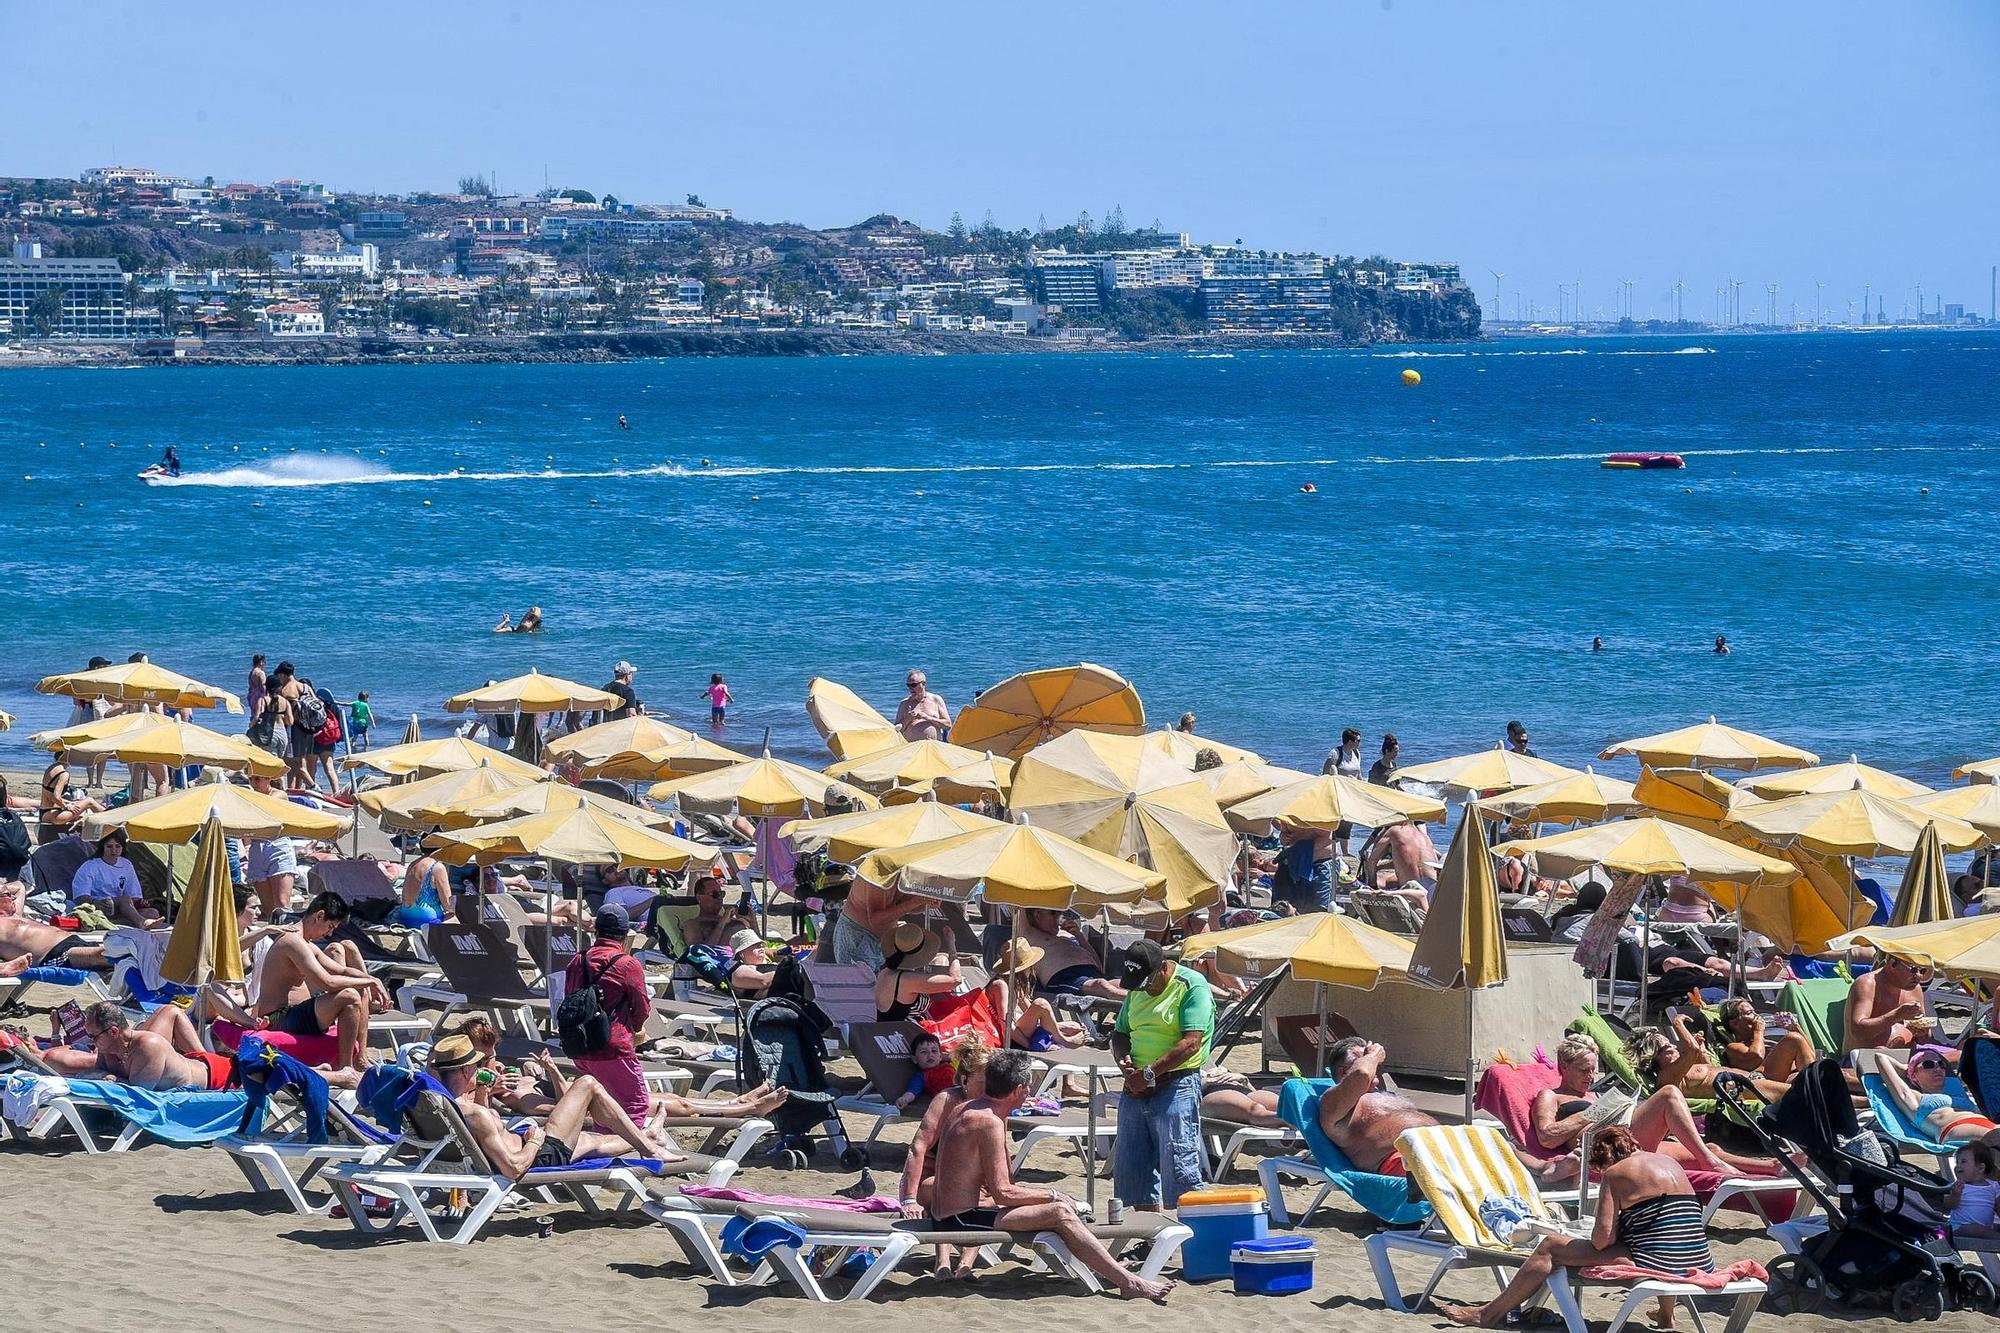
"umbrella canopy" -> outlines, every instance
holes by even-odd
[[[1446,818],[1442,802],[1363,782],[1336,773],[1294,781],[1228,807],[1227,820],[1235,828],[1252,833],[1265,833],[1274,822],[1296,828],[1332,832],[1346,823],[1374,829],[1407,821],[1438,822]]]
[[[597,724],[549,741],[545,748],[546,758],[558,761],[574,761],[587,772],[592,772],[620,756],[678,745],[695,739],[693,733],[650,716],[635,715]]]
[[[1254,978],[1270,975],[1280,965],[1289,965],[1295,979],[1371,990],[1383,977],[1406,978],[1412,953],[1412,940],[1335,913],[1315,912],[1231,929],[1192,935],[1183,944],[1183,958],[1195,958],[1212,953],[1224,973]]]
[[[709,772],[749,761],[749,756],[697,736],[691,736],[687,739],[648,750],[611,755],[600,763],[586,766],[585,771],[592,776],[621,780],[671,779]]]
[[[31,738],[31,745],[38,750],[52,750],[107,739],[157,726],[165,719],[163,714],[139,711],[98,718],[74,726],[51,729],[35,733]]]
[[[1758,734],[1723,725],[1712,715],[1708,722],[1665,733],[1622,741],[1609,747],[1598,757],[1608,759],[1623,755],[1634,755],[1647,765],[1748,771],[1771,768],[1800,768],[1819,763],[1819,755]]]
[[[1038,745],[1079,727],[1131,737],[1145,730],[1144,708],[1133,685],[1108,668],[1086,662],[1071,666],[1036,670],[1011,677],[980,694],[974,703],[962,710],[952,729],[953,743],[1018,759]]]
[[[1582,773],[1511,791],[1476,802],[1479,810],[1484,815],[1529,822],[1556,823],[1593,823],[1632,813],[1642,808],[1634,793],[1634,784],[1587,769]]]
[[[1861,944],[1934,967],[1952,979],[2000,979],[2000,913],[1984,913],[1975,916],[1900,927],[1866,927],[1832,940],[1832,946],[1843,950]]]
[[[202,831],[199,848],[159,970],[163,980],[187,986],[200,986],[211,980],[242,982],[245,978],[226,849],[226,834],[218,820],[211,818]]]
[[[1954,769],[1952,777],[1969,779],[1975,782],[1992,783],[2000,780],[2000,757],[1982,761],[1970,762]]]
[[[176,709],[222,708],[230,714],[241,714],[244,706],[236,695],[147,662],[121,664],[82,672],[54,675],[42,679],[36,686],[38,693],[62,695],[78,699],[96,699],[153,704]]]
[[[1508,972],[1497,886],[1483,819],[1472,817],[1462,819],[1440,872],[1408,966],[1411,980],[1433,989],[1482,988],[1505,982]]]
[[[771,757],[768,752],[757,758],[653,785],[648,794],[656,801],[678,800],[683,810],[702,813],[759,817],[816,815],[822,813],[828,792],[846,794],[864,809],[878,808],[878,800],[855,786],[831,780],[813,770]]]
[[[445,802],[410,808],[413,815],[428,820],[428,825],[451,831],[533,815],[563,812],[586,807],[608,816],[654,828],[668,828],[674,823],[673,817],[552,780],[516,785],[493,793],[466,796]]]
[[[1798,769],[1788,772],[1741,780],[1737,785],[1765,799],[1777,799],[1793,795],[1844,792],[1858,789],[1897,799],[1905,799],[1930,793],[1932,789],[1893,773],[1861,763],[1854,756],[1845,762]]]
[[[1175,916],[1216,899],[1231,876],[1237,851],[1236,837],[1206,786],[1184,767],[1139,738],[1078,729],[1037,747],[1017,763],[1009,810],[1031,813],[1036,823],[1110,855],[1148,866],[1167,877],[1167,910]]]
[[[1578,775],[1575,770],[1497,745],[1493,749],[1397,769],[1389,777],[1395,783],[1415,782],[1457,793],[1474,794],[1506,791]]]
[[[160,764],[176,767],[195,765],[247,772],[275,779],[285,772],[284,761],[238,737],[229,736],[160,714],[143,713],[132,715],[141,724],[121,729],[108,737],[77,742],[65,747],[72,760],[113,759],[130,764]]]
[[[471,711],[481,714],[544,713],[592,710],[617,710],[625,705],[618,695],[559,677],[545,676],[532,670],[527,674],[455,695],[445,701],[445,709],[453,714]]]
[[[926,739],[901,744],[855,759],[840,760],[824,769],[827,774],[879,795],[895,786],[926,788],[939,778],[987,759],[983,753],[941,741]]]
[[[476,768],[447,771],[413,781],[375,787],[359,794],[356,800],[361,809],[376,817],[385,830],[419,833],[430,830],[437,822],[426,812],[457,801],[491,795],[525,785],[524,780],[483,764]]]
[[[1588,826],[1545,837],[1506,842],[1493,849],[1496,854],[1532,860],[1540,871],[1567,877],[1598,866],[1620,873],[1654,876],[1685,875],[1700,882],[1756,883],[1789,881],[1799,873],[1791,864],[1732,844],[1692,828],[1651,817]]]
[[[857,875],[869,882],[943,897],[965,899],[977,892],[990,902],[1026,908],[1097,910],[1109,904],[1128,903],[1165,892],[1165,875],[1124,862],[1049,830],[1019,822],[868,855],[857,868]]]
[[[428,776],[445,772],[490,767],[502,775],[530,782],[547,776],[539,767],[514,758],[496,749],[456,736],[449,736],[440,739],[399,745],[350,755],[340,762],[343,769],[367,768],[390,776]]]
[[[839,760],[855,759],[903,744],[904,737],[890,720],[846,686],[823,677],[815,677],[809,682],[806,701],[808,715],[832,754]]]
[[[1969,823],[1914,808],[1894,799],[1858,789],[1842,792],[1815,793],[1738,807],[1728,819],[1775,846],[1797,845],[1822,854],[1865,858],[1910,855],[1927,823],[1935,824],[1945,850],[1964,851],[1980,845],[1984,836]]]
[[[1211,739],[1173,729],[1164,729],[1145,733],[1144,743],[1191,769],[1202,750],[1212,750],[1226,763],[1240,762],[1263,763],[1262,757],[1254,752]]]
[[[315,810],[281,797],[228,783],[202,784],[142,802],[84,816],[83,825],[93,836],[121,825],[132,840],[186,846],[210,820],[218,821],[225,835],[255,840],[289,836],[323,840],[336,838],[350,827],[351,819]]]
[[[1004,803],[1010,796],[1015,765],[1011,760],[999,756],[983,755],[980,759],[943,775],[932,784],[931,789],[942,801],[975,801],[989,796]]]
[[[2000,784],[1981,782],[1909,798],[1904,804],[1929,813],[1963,821],[1977,828],[1991,841],[2000,841]]]
[[[1221,766],[1196,773],[1194,778],[1207,787],[1219,806],[1228,807],[1278,788],[1310,780],[1312,775],[1301,771],[1256,761],[1227,761]]]
[[[512,858],[541,857],[567,864],[679,870],[689,865],[711,865],[719,854],[717,849],[674,836],[586,805],[566,810],[556,810],[434,835],[425,842],[447,861],[487,865]]]
[[[921,800],[875,810],[850,812],[813,819],[792,820],[778,830],[800,852],[823,848],[830,860],[851,865],[874,851],[899,848],[999,826],[1001,822],[936,800]]]
[[[14,721],[12,715],[4,712],[0,712],[0,732],[11,729]]]
[[[1935,824],[1926,824],[1911,855],[1889,922],[1890,926],[1899,927],[1949,920],[1955,916],[1955,908],[1948,884],[1941,841]]]

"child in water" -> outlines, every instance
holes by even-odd
[[[373,717],[368,692],[363,690],[358,692],[356,700],[349,706],[349,735],[354,749],[365,750],[369,747],[369,736],[372,729]]]
[[[702,693],[706,696],[710,704],[712,725],[721,726],[726,722],[726,707],[733,702],[733,696],[721,673],[714,673],[711,677],[711,683]]]

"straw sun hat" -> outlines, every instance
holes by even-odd
[[[996,961],[994,970],[996,975],[1012,975],[1033,970],[1045,956],[1045,949],[1019,938],[1010,940]]]

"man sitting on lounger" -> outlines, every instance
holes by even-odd
[[[1141,1278],[1122,1266],[1084,1224],[1072,1201],[1055,1191],[1023,1188],[1013,1182],[1008,1159],[1006,1119],[1027,1099],[1031,1060],[1026,1052],[1002,1051],[991,1056],[985,1070],[985,1096],[968,1101],[938,1139],[931,1211],[939,1228],[949,1230],[996,1230],[1027,1234],[1052,1232],[1063,1241],[1073,1255],[1128,1299],[1141,1298],[1164,1302],[1174,1284]]]
[[[19,880],[0,883],[0,976],[17,976],[30,967],[57,967],[79,969],[104,969],[108,964],[102,947],[85,944],[77,937],[57,927],[36,921],[20,914],[25,887]]]
[[[566,1167],[576,1161],[630,1154],[668,1164],[685,1160],[662,1140],[649,1139],[617,1102],[592,1076],[581,1075],[567,1085],[542,1124],[534,1124],[519,1133],[509,1128],[489,1103],[498,1084],[478,1079],[487,1057],[465,1035],[455,1034],[437,1040],[429,1059],[429,1072],[445,1084],[483,1153],[500,1173],[517,1180],[531,1168]],[[610,1134],[586,1130],[588,1123],[610,1129]]]
[[[370,1013],[386,1012],[390,1003],[386,987],[371,975],[333,956],[320,946],[348,916],[348,905],[340,895],[328,889],[313,897],[297,930],[274,938],[260,965],[257,982],[258,1014],[271,1029],[297,1036],[320,1036],[334,1030],[338,1037],[338,1068],[360,1069],[364,1063]]]
[[[1386,1048],[1358,1036],[1339,1039],[1329,1050],[1325,1069],[1336,1082],[1318,1101],[1320,1130],[1361,1170],[1375,1174],[1402,1176],[1407,1174],[1396,1140],[1406,1129],[1439,1125],[1435,1118],[1401,1096],[1379,1090],[1381,1069],[1386,1057]],[[1517,1152],[1526,1167],[1544,1181],[1568,1179],[1575,1176],[1579,1164],[1569,1156],[1545,1162]]]
[[[136,1027],[120,1006],[107,1000],[84,1009],[84,1026],[94,1048],[90,1052],[62,1046],[45,1052],[43,1058],[53,1068],[73,1076],[121,1082],[159,1092],[180,1088],[220,1091],[234,1085],[234,1061],[228,1056],[207,1052],[192,1042],[193,1029],[175,1006],[165,1006],[144,1024]]]
[[[1935,1020],[1925,1014],[1923,983],[1927,979],[1915,963],[1892,955],[1882,955],[1873,970],[1853,979],[1844,1013],[1843,1052],[1883,1048],[1908,1050],[1923,1041],[1935,1026]]]
[[[1122,1003],[1126,996],[1126,990],[1106,975],[1100,959],[1082,937],[1080,918],[1065,912],[1042,909],[1025,909],[1018,924],[1020,937],[1044,952],[1034,969],[1042,994],[1089,996]]]

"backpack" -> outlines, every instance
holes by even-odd
[[[618,955],[610,956],[585,985],[569,992],[558,1007],[556,1016],[560,1046],[564,1054],[572,1059],[597,1055],[609,1048],[612,1040],[612,1023],[597,985],[618,959]]]
[[[343,738],[343,730],[338,706],[329,706],[325,699],[320,699],[327,720],[315,733],[315,742],[319,744],[332,745],[338,743]]]
[[[317,733],[327,724],[327,711],[323,702],[314,692],[303,688],[291,703],[296,726]]]

